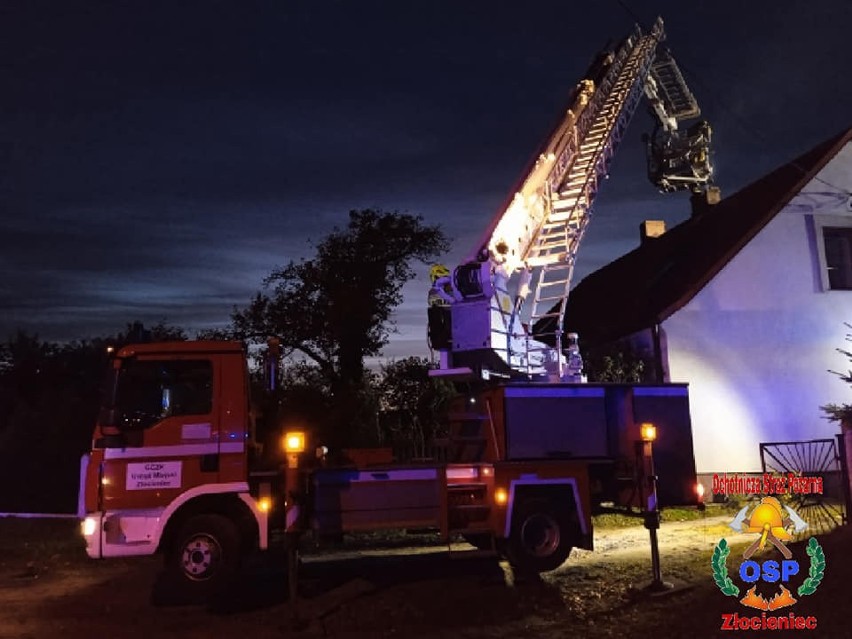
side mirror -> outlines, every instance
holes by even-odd
[[[117,410],[113,407],[102,407],[99,412],[98,421],[101,427],[116,427],[117,417]]]

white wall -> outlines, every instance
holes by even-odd
[[[816,243],[823,241],[814,234],[813,216],[831,215],[852,226],[852,203],[831,186],[852,192],[852,143],[848,144],[700,293],[683,308],[663,323],[667,344],[670,380],[689,382],[696,462],[698,473],[755,471],[760,469],[758,443],[823,438],[840,433],[838,424],[824,420],[818,406],[831,402],[852,403],[850,387],[826,370],[847,371],[851,365],[835,348],[852,346],[843,340],[850,331],[843,322],[852,323],[852,291],[822,291]]]

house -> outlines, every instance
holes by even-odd
[[[647,233],[640,247],[585,278],[571,293],[565,316],[565,329],[578,332],[585,346],[627,342],[654,363],[656,380],[689,383],[697,472],[701,473],[760,471],[759,443],[834,437],[839,431],[837,424],[823,419],[819,406],[830,402],[849,403],[849,387],[826,371],[848,371],[848,360],[836,350],[844,345],[852,318],[852,127],[718,203],[695,206],[691,218],[655,237]]]

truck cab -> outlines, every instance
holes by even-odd
[[[82,459],[79,509],[89,556],[96,558],[152,554],[160,550],[179,562],[188,573],[202,579],[215,563],[210,555],[238,540],[238,552],[267,547],[269,504],[262,499],[257,487],[249,488],[250,416],[245,352],[241,343],[200,341],[131,345],[115,353],[106,379],[103,405],[94,431],[91,452]],[[213,528],[220,539],[210,539]]]

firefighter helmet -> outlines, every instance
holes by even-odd
[[[430,279],[432,283],[436,282],[439,278],[450,276],[450,271],[446,265],[440,264],[434,264],[430,269]]]

